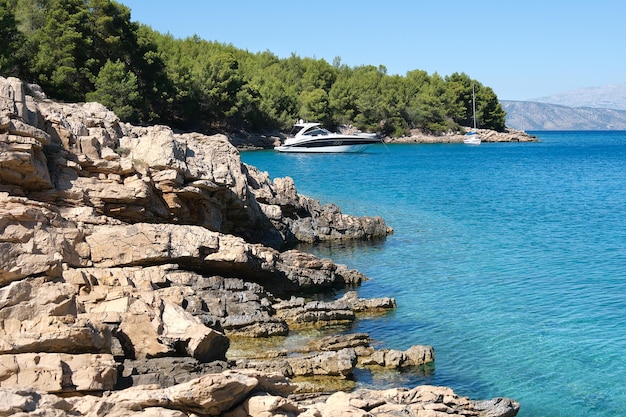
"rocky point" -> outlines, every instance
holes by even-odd
[[[392,231],[380,217],[356,217],[344,214],[338,208],[299,194],[291,178],[270,179],[269,175],[241,162],[238,151],[225,135],[179,134],[164,126],[140,127],[121,122],[111,111],[96,103],[60,103],[49,100],[39,88],[16,79],[0,77],[0,415],[83,416],[335,416],[339,415],[372,416],[414,415],[514,416],[520,405],[509,398],[477,401],[455,395],[449,388],[425,386],[377,391],[363,389],[321,393],[316,377],[352,381],[355,367],[385,368],[418,367],[435,361],[431,346],[414,346],[406,351],[374,350],[367,334],[337,335],[290,350],[256,350],[254,354],[235,355],[232,344],[286,337],[291,331],[348,324],[361,314],[381,314],[396,307],[393,298],[362,299],[355,290],[325,301],[302,295],[356,287],[367,278],[357,271],[291,248],[298,242],[383,238]]]

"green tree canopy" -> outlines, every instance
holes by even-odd
[[[95,82],[95,91],[86,93],[87,100],[99,102],[113,111],[116,115],[122,119],[133,121],[137,119],[136,109],[140,96],[136,75],[132,72],[126,69],[126,65],[119,60],[115,62],[107,61],[101,69]]]
[[[475,90],[478,126],[504,130],[505,113],[492,89],[460,72],[444,77],[417,69],[404,75],[390,75],[384,66],[367,65],[349,68],[337,56],[331,65],[323,59],[302,58],[294,54],[282,59],[270,52],[251,53],[228,44],[204,40],[196,36],[180,39],[154,31],[149,26],[132,21],[129,8],[113,0],[0,0],[0,32],[3,44],[0,50],[0,71],[40,84],[51,98],[74,101],[97,100],[114,109],[123,119],[143,123],[165,123],[182,130],[246,129],[257,130],[288,128],[298,117],[331,125],[352,124],[361,129],[392,135],[404,135],[410,128],[436,132],[457,131],[472,124],[472,85]]]
[[[0,74],[8,76],[19,75],[18,67],[19,61],[18,52],[23,41],[23,36],[18,30],[14,12],[9,4],[9,0],[0,0]]]
[[[91,49],[92,39],[90,30],[89,11],[85,4],[82,0],[51,0],[47,8],[44,25],[32,35],[37,48],[32,60],[30,70],[44,90],[53,92],[57,97],[63,100],[81,101],[84,97],[85,92],[92,89],[92,63],[88,54]]]

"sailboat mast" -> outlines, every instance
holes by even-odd
[[[475,93],[474,84],[472,84],[472,101],[473,119],[473,127],[475,130],[477,126],[476,123],[476,110],[475,97]]]

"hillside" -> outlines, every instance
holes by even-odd
[[[514,101],[502,100],[501,104],[507,113],[506,124],[509,128],[525,130],[622,130],[626,129],[626,84],[609,84],[604,86],[584,88],[532,99],[525,101]]]
[[[626,110],[586,107],[571,107],[562,105],[525,101],[510,101],[502,100],[501,104],[506,112],[506,125],[511,128],[525,130],[626,130]]]

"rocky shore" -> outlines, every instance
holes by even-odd
[[[493,142],[501,143],[508,142],[539,142],[535,136],[529,134],[524,131],[508,128],[503,132],[499,132],[487,129],[474,129],[481,136],[481,141],[486,143]],[[463,143],[464,135],[458,134],[446,134],[437,136],[424,134],[418,131],[413,131],[410,135],[398,138],[385,138],[385,143],[419,143],[423,144],[446,143]]]
[[[393,231],[380,217],[353,217],[338,208],[299,194],[290,178],[269,179],[269,175],[242,163],[237,149],[225,135],[177,134],[166,126],[138,127],[123,123],[99,103],[59,103],[48,100],[40,90],[17,79],[0,77],[0,415],[33,416],[400,416],[515,416],[520,404],[510,399],[473,400],[456,395],[450,388],[427,386],[381,390],[354,389],[354,369],[415,368],[434,362],[434,348],[421,344],[402,351],[375,349],[368,335],[326,332],[295,347],[266,347],[268,341],[285,340],[295,331],[317,331],[349,325],[360,315],[383,314],[396,307],[391,298],[362,299],[358,295],[358,285],[367,277],[342,265],[291,248],[298,242],[383,238]],[[342,296],[330,297],[336,289]]]

